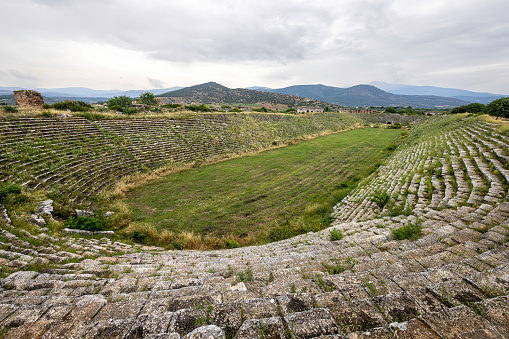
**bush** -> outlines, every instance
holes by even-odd
[[[338,259],[334,261],[336,262],[328,264],[324,262],[321,263],[322,265],[327,271],[330,275],[339,274],[345,271],[345,268]]]
[[[74,211],[70,208],[64,205],[62,205],[58,203],[54,203],[53,206],[53,210],[52,214],[54,218],[55,217],[60,218],[65,220],[70,218],[73,217]]]
[[[183,248],[183,246],[181,242],[177,241],[171,241],[171,243],[172,247],[176,250],[182,250]]]
[[[129,236],[132,240],[136,242],[143,243],[145,240],[147,236],[148,235],[144,232],[137,230],[133,230],[129,235]]]
[[[86,112],[92,110],[93,108],[91,105],[86,103],[82,101],[78,101],[66,100],[67,101],[58,102],[53,104],[52,107],[59,110],[68,110],[76,112]]]
[[[398,146],[394,144],[390,144],[385,148],[388,150],[395,150],[397,147]]]
[[[95,121],[100,120],[111,119],[107,116],[99,113],[89,112],[80,112],[82,113],[78,113],[77,115],[86,119],[90,121]]]
[[[105,229],[104,223],[102,219],[95,217],[89,217],[80,216],[76,217],[71,217],[64,223],[67,228],[83,230],[94,232],[99,231],[104,231]]]
[[[2,107],[5,112],[10,113],[14,113],[18,112],[18,108],[13,106],[4,106]]]
[[[161,107],[170,109],[174,109],[183,106],[179,104],[164,104],[166,105],[162,105]]]
[[[253,281],[253,273],[251,269],[252,268],[247,268],[245,271],[241,271],[237,273],[237,276],[240,281],[243,282]]]
[[[199,111],[210,112],[210,108],[204,104],[200,104],[202,105],[191,105],[184,107],[187,109],[191,111],[195,111],[195,112]]]
[[[237,248],[240,246],[238,242],[232,239],[227,239],[226,246],[226,248],[230,249]]]
[[[132,104],[132,98],[124,95],[122,96],[116,96],[108,100],[107,105],[109,109],[117,109],[112,107],[120,106],[122,108],[126,108],[130,105]]]
[[[3,203],[10,194],[20,194],[21,192],[21,186],[17,184],[4,183],[0,183],[0,203]]]
[[[343,236],[342,232],[338,229],[334,229],[330,231],[330,240],[333,241],[341,240],[343,237]]]
[[[402,127],[403,126],[399,123],[394,123],[396,124],[391,124],[386,127],[389,129],[401,129]]]
[[[139,111],[137,109],[129,107],[125,108],[121,108],[123,109],[121,110],[124,114],[131,115],[135,114]]]
[[[387,203],[389,203],[391,197],[390,196],[387,192],[383,191],[383,192],[376,191],[373,195],[371,199],[372,202],[375,202],[380,209],[383,209]]]
[[[417,239],[420,234],[421,234],[422,230],[422,225],[420,221],[416,221],[415,223],[409,223],[409,224],[392,230],[391,233],[392,237],[396,240],[411,239]]]
[[[292,235],[292,233],[290,225],[288,221],[286,221],[282,224],[278,225],[270,230],[270,231],[266,238],[268,242],[274,242],[290,238]]]

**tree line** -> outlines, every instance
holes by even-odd
[[[497,99],[491,102],[486,105],[479,103],[473,103],[453,108],[451,112],[452,114],[465,113],[475,113],[479,114],[484,113],[493,116],[497,119],[501,117],[504,118],[509,118],[509,97]]]

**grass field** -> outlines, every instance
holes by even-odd
[[[361,178],[371,172],[390,152],[388,145],[397,143],[401,130],[381,129],[359,129],[321,137],[286,147],[263,152],[252,156],[247,156],[173,174],[142,186],[129,193],[126,200],[133,212],[137,221],[154,225],[159,231],[166,230],[178,233],[185,231],[216,236],[252,236],[289,222],[317,210],[330,209],[337,201],[345,187],[345,183],[355,177]]]

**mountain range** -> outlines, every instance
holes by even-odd
[[[268,103],[278,103],[293,107],[301,105],[324,105],[331,104],[341,106],[367,107],[372,106],[406,106],[429,108],[442,107],[446,108],[464,105],[470,103],[460,99],[427,95],[401,95],[389,93],[370,85],[359,85],[347,88],[341,88],[322,85],[307,85],[293,86],[277,89],[272,89],[265,87],[256,87],[249,89],[231,89],[213,82],[194,86],[158,95],[160,97],[168,97],[175,101],[190,103],[196,103],[200,102],[207,103],[231,104],[240,103],[250,104],[267,102]]]
[[[508,97],[508,95],[480,92],[475,92],[466,90],[451,88],[446,88],[431,86],[419,86],[400,84],[394,84],[378,81],[374,81],[369,84],[380,89],[394,94],[409,95],[434,95],[454,98],[471,102],[476,102],[486,104],[496,99],[503,97]]]
[[[459,89],[428,86],[416,86],[400,84],[392,84],[378,81],[374,81],[367,85],[358,85],[346,88],[342,88],[323,85],[298,85],[275,89],[261,86],[245,88],[231,89],[213,82],[189,87],[173,87],[161,89],[151,89],[123,91],[119,90],[96,90],[84,87],[49,88],[36,88],[46,99],[49,103],[62,100],[80,100],[90,102],[105,101],[114,96],[126,95],[130,97],[137,97],[144,92],[151,92],[157,96],[175,98],[183,102],[235,104],[244,104],[265,103],[286,105],[292,107],[299,105],[322,105],[330,104],[342,106],[358,106],[362,107],[373,106],[407,106],[428,108],[443,107],[454,107],[474,102],[478,102],[486,104],[498,98],[508,96],[499,94],[475,92]],[[12,91],[24,88],[18,87],[0,87],[0,97],[8,96],[13,99]]]

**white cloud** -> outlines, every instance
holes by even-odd
[[[147,79],[150,85],[154,88],[164,88],[164,82],[160,80],[156,79],[155,79],[148,77]]]
[[[235,0],[177,0],[173,1],[95,0],[79,1],[49,0],[0,0],[3,14],[0,30],[10,33],[0,36],[0,45],[7,46],[0,55],[0,73],[13,69],[56,86],[76,85],[141,88],[147,83],[147,75],[168,85],[189,85],[212,80],[232,86],[263,85],[277,87],[298,83],[320,83],[343,86],[376,80],[406,82],[423,85],[439,85],[509,93],[509,84],[500,76],[509,70],[505,60],[509,60],[509,23],[505,18],[509,5],[506,0],[460,0],[416,2],[411,0],[317,0],[313,1],[295,0],[280,1],[272,0],[245,1]],[[496,65],[500,72],[486,72],[470,69],[484,65]],[[0,80],[3,85],[12,85],[13,77]],[[446,72],[451,68],[466,70],[461,74]]]

